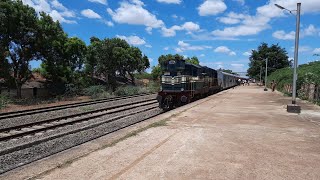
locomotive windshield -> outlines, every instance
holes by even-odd
[[[164,62],[161,66],[161,67],[164,72],[164,74],[162,75],[169,76],[177,76],[182,75],[185,68],[185,61],[183,60],[169,60],[171,61]]]

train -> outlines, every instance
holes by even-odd
[[[192,64],[180,59],[173,59],[168,61],[161,63],[162,74],[160,80],[160,90],[157,96],[157,100],[159,104],[159,107],[165,110],[169,110],[182,105],[189,103],[194,100],[211,95],[218,92],[238,85],[241,77],[237,75],[227,73],[219,70],[215,70],[209,67]]]

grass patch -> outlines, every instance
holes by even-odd
[[[7,107],[8,104],[12,102],[11,101],[9,97],[4,95],[0,95],[0,109]]]

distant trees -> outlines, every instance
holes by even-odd
[[[116,77],[120,77],[129,80],[134,84],[134,73],[143,71],[150,66],[148,57],[142,54],[139,48],[131,46],[124,40],[117,38],[105,39],[101,40],[95,37],[90,38],[90,45],[88,46],[80,39],[76,37],[69,37],[63,30],[59,22],[54,20],[47,14],[43,12],[37,14],[33,8],[23,4],[22,1],[1,0],[0,3],[0,78],[7,82],[14,81],[17,88],[17,97],[21,98],[21,87],[32,75],[29,63],[33,60],[42,60],[41,67],[36,70],[46,77],[52,84],[66,84],[70,83],[75,84],[84,84],[89,85],[86,80],[87,78],[100,77],[105,78],[106,81],[114,90],[116,86]],[[85,83],[79,81],[86,81]]]
[[[200,62],[196,56],[192,56],[194,57],[188,58],[190,57],[186,58],[186,62],[197,65],[201,64],[200,63]]]
[[[127,75],[130,77],[132,84],[134,84],[134,72],[142,72],[150,66],[147,56],[143,55],[140,49],[136,47],[131,46],[124,40],[118,38],[114,38],[110,39],[108,38],[101,40],[92,36],[91,43],[88,48],[87,59],[85,65],[86,72],[92,76],[94,75],[102,77],[106,79],[113,90],[116,86],[116,81],[115,77],[118,76],[128,80]]]
[[[269,74],[275,71],[275,70],[290,66],[290,61],[288,60],[287,51],[283,48],[282,48],[277,44],[273,44],[269,47],[267,43],[262,43],[258,48],[257,50],[253,50],[251,55],[249,59],[250,60],[249,67],[248,72],[247,70],[248,76],[255,78],[259,77],[261,68],[263,76],[265,73],[264,66],[265,68],[266,59],[268,59],[268,74]]]
[[[160,65],[170,60],[176,60],[174,59],[178,60],[181,60],[185,58],[181,55],[177,54],[173,55],[174,54],[168,54],[166,55],[162,55],[158,58],[158,62]]]

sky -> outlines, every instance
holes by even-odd
[[[181,0],[56,0],[23,0],[23,3],[34,7],[37,12],[43,11],[51,15],[54,20],[59,20],[65,32],[71,37],[79,37],[88,45],[91,37],[95,36],[102,39],[117,37],[124,39],[131,45],[139,47],[149,58],[151,66],[157,65],[159,55],[177,53],[187,57],[198,56],[201,65],[216,69],[221,68],[230,69],[236,72],[244,72],[248,69],[249,57],[252,49],[256,49],[263,42],[270,44],[278,44],[287,50],[289,59],[293,59],[295,38],[296,20],[296,11],[288,11],[277,8],[274,4],[278,4],[290,10],[297,10],[297,0]],[[312,54],[320,53],[320,5],[319,0],[301,0],[301,18],[299,52],[299,65],[320,59]],[[38,67],[41,62],[32,62],[32,67]]]

